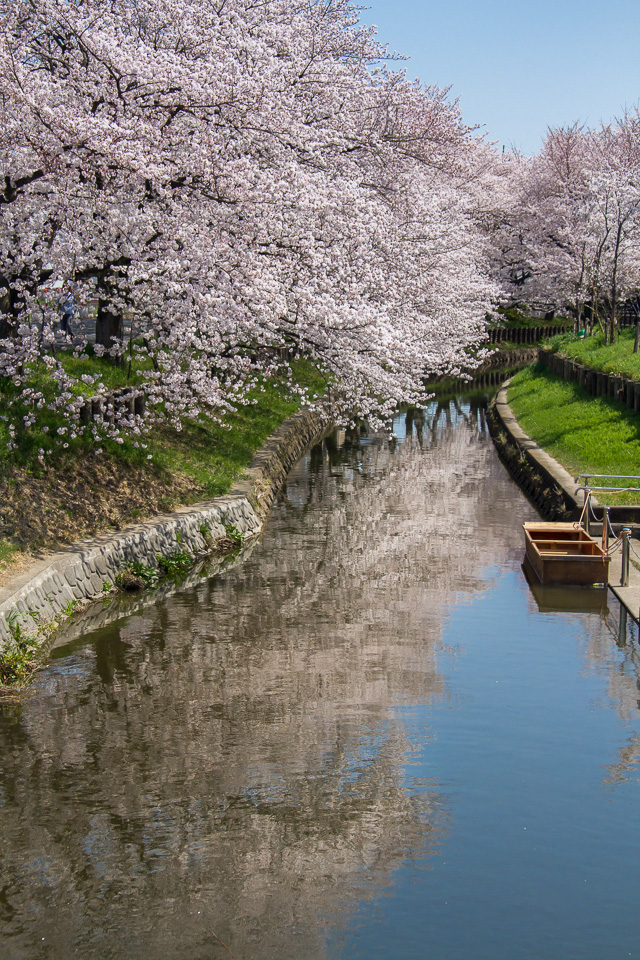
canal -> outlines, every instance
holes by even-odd
[[[0,956],[5,960],[78,957],[123,960],[268,960],[611,960],[637,956],[640,939],[640,738],[638,648],[635,632],[618,637],[618,613],[598,591],[532,592],[522,572],[522,522],[537,515],[497,460],[479,404],[463,400],[432,404],[421,416],[398,416],[393,437],[341,431],[311,451],[291,473],[259,542],[236,566],[165,595],[136,601],[111,623],[109,609],[62,637],[25,698],[0,704]]]

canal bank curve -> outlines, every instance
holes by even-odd
[[[578,485],[568,471],[523,431],[507,401],[509,379],[503,385],[489,406],[487,413],[487,421],[499,456],[516,481],[545,515],[553,520],[578,520],[583,506],[583,495],[577,492]]]
[[[490,405],[487,414],[487,422],[499,456],[515,480],[533,501],[543,514],[553,520],[579,520],[584,506],[584,496],[574,478],[562,466],[523,431],[507,401],[508,380],[506,381]],[[625,576],[622,570],[609,583],[609,588],[628,613],[640,624],[640,565],[633,559]],[[640,532],[638,522],[628,508],[620,508],[620,520],[616,521],[614,508],[610,508],[613,525],[619,530],[622,525],[631,529],[633,538],[637,541]],[[594,531],[600,530],[600,525],[596,522],[593,526]],[[598,500],[592,496],[592,503],[597,506]],[[638,551],[633,549],[634,556],[638,558]]]
[[[255,454],[249,467],[228,495],[204,501],[128,527],[115,533],[100,535],[48,556],[29,567],[27,571],[10,579],[0,590],[0,649],[15,636],[27,633],[44,635],[47,626],[77,605],[104,597],[114,583],[119,571],[135,562],[156,567],[158,555],[167,556],[177,551],[187,551],[195,556],[210,552],[212,543],[226,536],[229,526],[248,537],[258,536],[278,491],[291,468],[307,448],[319,440],[331,425],[330,416],[305,409],[285,421]]]

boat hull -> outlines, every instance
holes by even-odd
[[[589,585],[597,583],[608,583],[608,575],[610,558],[606,555],[600,543],[589,535],[582,527],[569,523],[542,523],[530,522],[523,525],[525,537],[525,551],[530,567],[537,577],[541,584]]]

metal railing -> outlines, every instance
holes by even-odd
[[[606,485],[593,485],[588,482],[593,479],[630,480],[637,481],[640,485],[640,476],[612,475],[579,474],[575,479],[576,484],[583,478],[584,484],[577,490],[594,490],[616,492],[640,492],[640,486],[635,487],[625,486],[621,487]]]
[[[621,546],[621,587],[629,586],[630,555],[632,551],[636,557],[640,558],[632,546],[631,541],[632,529],[624,526],[617,537],[611,525],[609,513],[611,507],[602,505],[603,512],[602,521],[602,549],[609,557]],[[617,492],[640,492],[640,487],[593,486],[589,484],[589,479],[607,479],[640,481],[639,476],[579,474],[575,482],[584,477],[585,484],[578,487],[575,493],[584,492],[585,496],[584,504],[579,523],[583,525],[588,534],[590,518],[598,523],[591,501],[591,495],[593,490]],[[608,539],[613,538],[612,542]]]

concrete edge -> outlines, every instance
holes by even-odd
[[[523,431],[507,401],[507,391],[511,380],[506,380],[489,408],[487,417],[493,440],[499,455],[514,478],[544,514],[551,519],[579,519],[584,500],[583,495],[577,491],[577,485],[574,479],[562,465],[552,457]]]
[[[304,409],[285,421],[255,454],[249,467],[228,495],[194,504],[125,528],[113,534],[103,534],[73,545],[34,563],[27,571],[10,579],[0,590],[0,649],[10,641],[18,627],[23,634],[44,638],[49,626],[76,606],[105,596],[121,568],[136,561],[156,567],[158,555],[167,555],[178,550],[186,550],[195,556],[209,552],[211,541],[225,536],[225,525],[232,524],[249,538],[258,535],[268,515],[277,493],[290,470],[306,449],[326,434],[332,423],[330,415]]]

